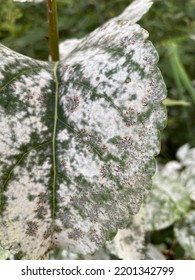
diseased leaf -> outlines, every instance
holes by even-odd
[[[5,250],[0,246],[0,260],[6,260],[10,255],[9,251]]]
[[[180,175],[180,179],[186,187],[190,195],[190,197],[194,202],[195,200],[195,148],[191,148],[190,149],[189,144],[186,144],[181,147],[180,148],[177,153],[177,157],[180,161],[182,166],[182,171]]]
[[[149,260],[165,260],[165,259],[164,255],[159,251],[161,250],[158,250],[157,246],[153,246],[155,245],[149,243],[148,245],[147,243],[146,252],[146,259]]]
[[[2,247],[8,250],[18,258],[27,259],[41,259],[56,244],[64,249],[85,254],[93,252],[107,240],[111,239],[118,228],[123,228],[128,224],[130,214],[136,214],[139,210],[141,203],[151,184],[151,177],[155,171],[155,163],[153,157],[159,153],[160,147],[158,130],[165,126],[166,112],[161,102],[165,98],[166,90],[160,73],[156,65],[158,56],[153,46],[147,39],[148,33],[139,26],[127,21],[110,21],[83,39],[64,61],[54,64],[37,61],[18,54],[1,45],[0,52],[0,178],[1,193],[0,200],[0,240]]]
[[[135,215],[131,217],[131,222],[129,223],[128,228],[121,230],[119,230],[117,234],[111,242],[107,242],[106,246],[110,251],[113,255],[115,255],[119,258],[124,260],[131,259],[137,260],[144,259],[145,257],[144,250],[145,252],[145,214],[144,207],[142,207],[138,214]]]
[[[146,12],[147,14],[147,12],[153,4],[153,0],[135,0],[125,9],[123,13],[122,13],[117,17],[114,19],[119,20],[128,20],[133,24],[139,21]]]
[[[189,195],[187,191],[180,181],[175,180],[177,179],[170,178],[167,176],[163,176],[158,174],[153,177],[153,188],[150,194],[146,199],[146,230],[150,231],[155,230],[160,230],[165,228],[171,225],[177,220],[181,218],[182,214],[185,214],[188,209],[190,205],[190,200]]]
[[[181,175],[181,180],[186,187],[187,190],[189,194],[191,199],[194,201],[195,201],[195,163],[194,165],[186,167],[186,169],[184,169]]]
[[[174,227],[175,236],[180,244],[184,249],[186,252],[186,254],[194,259],[195,259],[195,211],[190,211],[187,215],[183,217],[183,219],[178,222]]]
[[[153,3],[153,0],[134,0],[119,16],[112,18],[111,18],[109,22],[118,21],[127,21],[132,24],[134,24],[140,20],[145,13],[149,10]],[[61,59],[63,59],[67,58],[70,54],[85,37],[84,38],[78,39],[74,38],[72,39],[68,39],[60,43],[59,48]]]

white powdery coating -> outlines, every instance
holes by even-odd
[[[139,212],[139,213],[131,217],[131,220],[130,225],[127,229],[119,230],[117,234],[114,239],[110,242],[107,242],[106,246],[109,250],[111,253],[115,255],[121,259],[126,260],[130,259],[137,260],[144,259],[145,235],[145,214],[144,207],[142,207]]]
[[[123,13],[118,16],[114,18],[110,19],[109,23],[113,22],[114,21],[128,21],[132,24],[134,24],[141,19],[144,14],[149,10],[153,3],[153,0],[135,0],[125,9]],[[75,48],[80,44],[82,40],[86,38],[85,36],[84,38],[80,39],[75,39],[77,38],[72,39],[68,39],[60,43],[59,48],[60,55],[61,59],[67,59],[68,57]]]
[[[0,241],[3,247],[11,251],[12,254],[19,254],[19,257],[25,259],[34,259],[41,258],[50,248],[52,244],[51,231],[51,208],[49,204],[48,188],[51,183],[51,172],[52,168],[51,149],[48,144],[52,137],[52,131],[50,130],[46,121],[48,108],[47,103],[48,98],[52,93],[50,84],[53,80],[52,74],[46,69],[51,67],[46,63],[37,61],[18,54],[0,45],[0,52],[1,58],[0,67],[1,71],[0,84],[0,97],[2,102],[0,102],[0,164],[1,202],[5,199],[5,205],[0,216]],[[11,68],[8,77],[5,66]]]
[[[24,258],[32,258],[41,257],[54,242],[72,251],[84,253],[92,252],[104,243],[118,228],[122,228],[127,224],[130,214],[137,213],[154,171],[153,157],[159,152],[159,139],[158,130],[164,126],[165,111],[159,104],[165,96],[165,89],[159,70],[154,66],[157,62],[158,56],[151,43],[145,41],[149,34],[137,25],[131,25],[135,21],[134,10],[136,5],[146,3],[144,8],[140,10],[138,17],[142,15],[147,9],[148,1],[135,1],[130,10],[132,20],[128,21],[116,20],[110,21],[79,42],[75,43],[65,52],[70,54],[69,58],[61,62],[56,73],[59,90],[59,107],[53,110],[51,103],[54,98],[54,82],[51,86],[52,75],[42,68],[52,70],[48,64],[36,61],[17,54],[0,45],[0,55],[7,59],[2,59],[0,83],[1,97],[4,102],[3,106],[7,107],[6,116],[12,118],[7,120],[7,126],[4,130],[10,140],[6,142],[4,137],[0,137],[5,149],[9,144],[15,148],[7,159],[3,154],[1,161],[4,168],[0,168],[1,176],[5,171],[7,177],[3,187],[3,195],[8,199],[1,226],[2,246],[17,253],[21,250]],[[52,155],[51,146],[45,146],[52,137],[51,126],[48,130],[49,116],[54,122],[57,129],[56,142],[53,141],[53,147],[56,151],[56,170],[52,170]],[[17,139],[19,133],[10,127],[15,126],[21,134],[21,123],[25,128],[27,134],[22,141]],[[57,218],[55,229],[51,216],[49,205],[51,200]],[[56,191],[57,205],[55,206],[55,196],[51,199],[48,195],[51,184]],[[20,211],[17,201],[22,203],[30,212]],[[10,67],[11,80],[6,80],[6,65]],[[30,146],[30,150],[24,152],[26,147],[35,139],[37,147]],[[14,198],[13,186],[19,191]],[[51,174],[57,175],[53,184]],[[17,229],[21,224],[26,226],[22,229]],[[19,198],[24,192],[24,200]],[[21,246],[20,235],[24,240]],[[17,160],[13,155],[20,155]],[[13,117],[17,118],[12,124]],[[14,111],[10,112],[13,105]],[[56,232],[53,240],[54,229]],[[11,227],[7,221],[11,221]]]
[[[57,155],[60,161],[59,170],[66,178],[63,183],[59,183],[58,196],[58,205],[60,210],[57,214],[56,224],[62,230],[56,236],[57,244],[72,252],[91,253],[103,243],[110,231],[116,231],[120,224],[120,220],[124,219],[121,227],[125,227],[129,213],[135,214],[139,209],[141,200],[146,192],[151,177],[154,173],[155,166],[152,162],[154,155],[159,154],[160,146],[158,129],[163,128],[166,117],[166,111],[159,103],[167,96],[160,72],[155,65],[158,60],[158,56],[152,44],[147,41],[148,33],[137,25],[133,25],[129,22],[110,21],[92,33],[78,44],[76,49],[72,51],[70,57],[61,63],[60,72],[60,84],[59,99],[59,105],[64,114],[61,118],[62,127],[58,133]]]
[[[7,199],[8,197],[6,210],[4,213],[4,219],[6,226],[1,221],[0,226],[0,239],[3,246],[5,248],[11,249],[13,254],[19,251],[24,252],[23,259],[37,259],[37,256],[43,256],[46,250],[50,248],[52,244],[51,237],[46,239],[43,238],[44,234],[51,226],[51,210],[48,203],[41,205],[39,201],[39,194],[47,192],[47,186],[49,183],[49,176],[51,167],[51,163],[47,160],[42,166],[34,166],[31,172],[26,171],[26,166],[30,166],[30,162],[35,161],[36,157],[40,157],[36,153],[30,152],[26,160],[26,164],[23,168],[19,167],[16,167],[13,174],[16,179],[11,180],[8,185],[8,189],[5,193]],[[30,223],[34,224],[34,232],[30,230]],[[41,218],[37,218],[40,211],[43,213]],[[10,247],[10,244],[15,245],[15,248]],[[28,199],[31,195],[33,199]]]
[[[140,20],[145,13],[149,10],[153,3],[153,0],[134,0],[124,11],[124,12],[114,19],[123,20],[128,20],[132,22],[130,23],[135,23]]]
[[[165,228],[169,226],[174,222],[180,218],[182,214],[186,212],[189,206],[190,201],[189,196],[183,184],[173,179],[168,177],[164,177],[157,173],[153,178],[153,188],[151,192],[147,197],[146,204],[146,228],[148,231],[155,230],[160,230]]]
[[[187,214],[189,215],[184,216],[183,219],[174,226],[174,233],[177,239],[177,240],[184,249],[185,249],[186,253],[187,254],[194,259],[195,259],[195,211],[193,210],[192,210]]]
[[[61,59],[63,59],[68,58],[68,57],[71,53],[81,41],[83,39],[69,39],[64,41],[59,44],[59,50]]]

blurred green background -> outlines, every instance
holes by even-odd
[[[166,129],[161,133],[162,141],[161,153],[158,157],[158,162],[164,164],[175,159],[176,153],[179,147],[188,142],[191,147],[195,146],[195,76],[195,0],[155,0],[152,7],[139,23],[150,33],[150,38],[157,50],[160,58],[159,65],[167,87],[169,100],[167,101],[168,121]],[[36,4],[30,3],[15,3],[11,0],[0,0],[0,42],[10,48],[18,52],[37,59],[47,60],[49,55],[47,25],[47,16],[45,3]],[[80,38],[102,24],[110,18],[121,13],[125,7],[133,1],[127,0],[58,0],[59,33],[60,37],[60,41],[71,38]],[[150,233],[149,239],[152,243],[157,244],[166,243],[166,258],[174,258],[176,259],[184,257],[184,250],[175,242],[172,227],[156,232]],[[191,209],[195,208],[192,202]]]

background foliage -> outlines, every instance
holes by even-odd
[[[143,18],[140,23],[145,29],[149,31],[151,40],[155,46],[160,56],[159,66],[161,70],[168,89],[168,98],[183,101],[187,101],[189,103],[179,103],[189,106],[167,106],[168,112],[168,123],[166,128],[162,133],[162,148],[161,153],[158,158],[158,163],[163,164],[176,159],[176,152],[180,146],[188,142],[191,147],[195,146],[195,82],[194,78],[195,68],[195,58],[194,54],[195,40],[195,0],[156,0],[150,11]],[[28,3],[15,3],[11,0],[0,0],[0,42],[5,45],[16,51],[34,58],[45,60],[48,59],[47,19],[45,3],[38,4]],[[80,38],[94,29],[110,18],[120,13],[131,1],[129,0],[58,0],[59,29],[60,39],[62,41],[69,38]],[[148,232],[146,241],[154,245],[163,255],[166,259],[175,259],[192,258],[192,254],[188,252],[178,242],[174,233],[174,224],[171,224],[169,227]],[[187,211],[195,209],[195,203],[191,201]]]

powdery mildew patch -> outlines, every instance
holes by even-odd
[[[152,44],[147,41],[148,33],[138,25],[133,24],[136,17],[133,13],[133,19],[129,21],[116,20],[110,21],[87,36],[69,49],[65,59],[54,65],[34,60],[15,53],[0,45],[0,54],[3,59],[0,63],[0,123],[1,127],[0,138],[0,180],[1,191],[0,246],[11,251],[18,258],[42,258],[54,244],[74,252],[84,253],[92,253],[107,240],[112,239],[119,228],[124,228],[129,221],[129,214],[137,214],[144,196],[150,187],[151,178],[155,170],[154,156],[159,153],[160,145],[158,129],[163,128],[167,113],[160,102],[165,98],[166,90],[160,73],[156,65],[158,56]],[[148,8],[152,1],[146,0]],[[141,8],[138,15],[145,13]],[[136,0],[137,5],[144,0]]]
[[[35,259],[39,256],[43,256],[52,243],[51,236],[46,234],[51,227],[51,208],[49,204],[48,188],[51,183],[51,172],[52,168],[51,159],[51,144],[52,132],[48,126],[45,116],[48,112],[47,102],[48,94],[51,95],[52,91],[50,87],[53,78],[46,68],[47,64],[35,61],[17,54],[2,46],[1,45],[0,51],[2,59],[0,65],[1,69],[0,90],[0,164],[1,207],[0,230],[0,239],[1,245],[9,250],[19,258],[29,259],[30,258]],[[40,200],[40,194],[45,194],[47,201],[43,204]],[[9,76],[6,73],[8,67],[10,69]]]
[[[128,221],[129,213],[134,214],[138,211],[143,198],[150,185],[150,179],[156,169],[153,160],[154,155],[158,154],[160,148],[158,130],[163,127],[166,114],[164,107],[158,104],[165,98],[166,91],[160,73],[156,67],[158,56],[151,43],[146,41],[148,33],[137,25],[133,25],[127,21],[120,22],[112,21],[92,33],[80,42],[71,53],[69,58],[64,61],[59,69],[59,82],[64,85],[60,89],[59,95],[60,117],[57,150],[57,154],[60,160],[59,172],[64,175],[64,180],[59,179],[58,199],[59,211],[57,215],[56,223],[60,230],[56,236],[58,244],[71,251],[83,253],[91,253],[107,240],[119,228],[125,227]],[[64,146],[63,136],[67,140]]]

